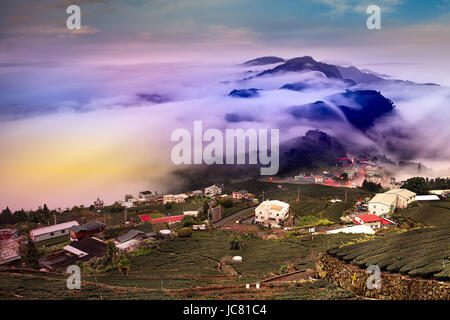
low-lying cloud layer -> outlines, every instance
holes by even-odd
[[[319,129],[337,138],[351,151],[367,150],[386,155],[394,160],[411,160],[423,162],[440,174],[449,168],[450,108],[450,91],[447,87],[410,85],[402,83],[385,83],[350,86],[351,90],[375,89],[394,102],[396,109],[394,116],[377,119],[374,125],[365,131],[360,130],[347,121],[329,121],[322,119],[298,119],[289,112],[289,108],[322,101],[334,107],[340,104],[329,97],[345,91],[347,84],[338,79],[330,79],[317,72],[293,72],[262,77],[253,76],[276,65],[247,67],[230,63],[216,64],[162,63],[156,64],[88,66],[82,65],[28,66],[21,77],[12,77],[12,82],[1,81],[0,85],[6,89],[2,96],[0,111],[0,147],[2,154],[0,161],[0,207],[29,208],[47,203],[51,207],[64,207],[82,203],[89,204],[98,196],[109,202],[122,199],[126,193],[136,193],[143,189],[166,191],[180,183],[169,174],[175,168],[170,159],[170,151],[174,144],[170,139],[171,132],[178,127],[192,130],[194,120],[202,120],[204,128],[280,129],[281,142],[300,136],[311,129]],[[232,89],[262,88],[257,98],[236,98],[227,96]],[[280,89],[285,84],[306,83],[307,87],[300,91]],[[16,74],[23,67],[2,68],[3,75]],[[233,122],[228,115],[234,115]]]

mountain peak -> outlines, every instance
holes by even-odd
[[[251,60],[250,60],[244,63],[244,65],[249,66],[254,66],[261,65],[272,64],[276,63],[285,62],[285,60],[281,58],[274,56],[263,56],[265,57],[261,57]]]

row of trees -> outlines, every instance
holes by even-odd
[[[403,183],[402,188],[405,188],[418,194],[427,194],[431,190],[437,190],[450,189],[450,178],[438,178],[432,179],[420,177],[414,177],[407,180]]]
[[[54,219],[54,215],[58,212],[55,210],[49,210],[47,205],[43,204],[45,205],[37,210],[33,211],[24,211],[23,209],[16,211],[13,214],[9,207],[1,211],[0,216],[0,224],[13,224],[21,222],[29,222],[47,224],[51,224]]]
[[[380,192],[382,189],[382,187],[380,183],[376,183],[365,180],[364,180],[362,184],[362,189],[369,190],[367,191],[374,192]]]

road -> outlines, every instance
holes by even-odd
[[[238,211],[235,213],[231,215],[221,219],[213,223],[213,227],[219,227],[228,222],[233,220],[234,219],[239,216],[246,211],[250,210],[248,209],[253,209],[257,207],[257,205],[249,207],[248,207]]]

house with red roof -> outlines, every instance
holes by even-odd
[[[374,214],[369,214],[365,215],[356,215],[353,221],[357,224],[360,225],[365,225],[370,226],[370,227],[375,229],[395,224],[396,223],[388,219],[380,217]]]

